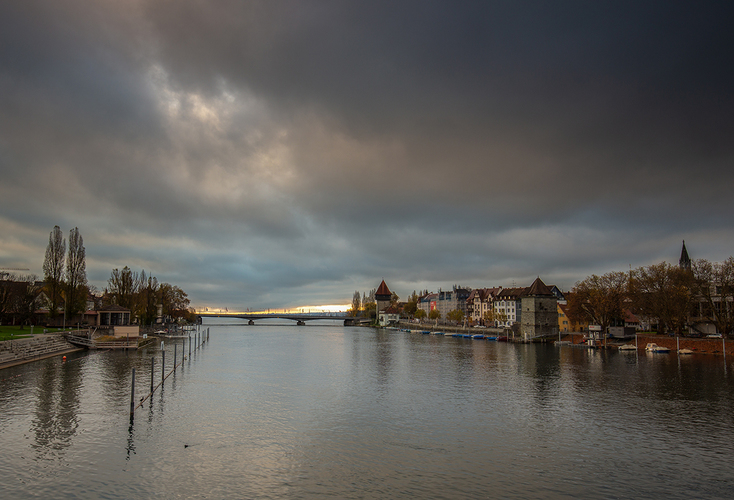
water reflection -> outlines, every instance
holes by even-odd
[[[155,356],[154,383],[160,382],[160,353],[158,347],[135,352],[97,353],[66,365],[59,362],[30,364],[17,372],[20,378],[0,377],[0,434],[6,453],[0,455],[1,497],[58,496],[59,487],[92,498],[103,490],[108,498],[171,497],[310,497],[471,498],[493,496],[506,498],[727,497],[734,485],[727,474],[734,462],[723,446],[734,438],[734,395],[721,358],[631,355],[617,352],[535,345],[521,345],[359,328],[247,327],[215,329],[205,349],[195,352],[130,420],[131,369],[136,368],[136,398],[146,395],[150,387],[150,358]],[[17,468],[13,458],[30,453],[35,463]],[[172,368],[173,343],[166,342],[167,369]]]
[[[66,448],[72,444],[72,439],[78,428],[79,394],[82,381],[82,363],[60,363],[52,361],[42,363],[41,375],[36,390],[36,407],[31,425],[35,440],[32,446],[38,459],[54,459]]]

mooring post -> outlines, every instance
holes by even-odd
[[[207,340],[209,340],[209,328],[207,328]]]
[[[135,368],[133,368],[132,371],[131,395],[130,408],[130,412],[131,418],[134,414],[135,402]]]
[[[189,356],[191,356],[191,337],[189,334],[188,338],[189,342]]]
[[[151,378],[150,393],[152,397],[152,395],[154,391],[154,357],[152,357],[151,360]]]
[[[174,356],[173,365],[173,369],[174,373],[176,371],[177,357],[177,344],[174,344]]]
[[[162,353],[162,357],[161,380],[161,384],[163,385],[165,381],[165,350],[163,350]]]

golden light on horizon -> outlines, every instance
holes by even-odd
[[[327,304],[325,305],[312,305],[289,308],[285,308],[263,309],[259,310],[253,309],[244,309],[244,310],[232,308],[208,307],[199,307],[195,308],[197,313],[232,314],[232,315],[241,314],[256,314],[279,313],[286,313],[284,314],[294,313],[345,312],[351,308],[351,304]]]

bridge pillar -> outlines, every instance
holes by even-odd
[[[254,325],[254,319],[253,321],[252,319],[248,321],[248,325]]]
[[[305,324],[305,322],[300,320],[298,320],[297,323],[297,325],[302,326],[306,325]]]

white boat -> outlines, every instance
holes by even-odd
[[[693,354],[694,352],[693,350],[685,348],[678,350],[678,354]]]
[[[635,345],[631,344],[626,344],[619,346],[618,350],[619,349],[621,351],[636,351],[637,349],[637,347]]]
[[[670,349],[665,347],[659,346],[657,344],[653,343],[648,343],[645,349],[645,350],[649,352],[660,353],[666,353],[670,352]]]

